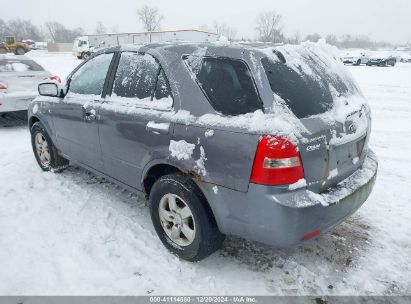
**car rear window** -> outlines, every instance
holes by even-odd
[[[194,74],[198,84],[208,99],[211,105],[216,111],[226,115],[238,115],[253,112],[262,108],[262,104],[258,94],[248,66],[243,61],[239,60],[224,58],[217,58],[193,56],[185,56],[184,59],[187,65]]]
[[[323,69],[321,64],[316,64],[316,58],[306,58],[307,62],[312,70],[311,74],[302,70],[298,72],[282,62],[265,56],[261,61],[267,76],[272,92],[281,98],[298,118],[302,118],[326,112],[332,108],[335,95],[351,95],[359,93],[355,84],[346,79],[344,79],[332,71]]]
[[[44,71],[44,70],[40,65],[35,62],[31,60],[24,60],[4,59],[0,59],[0,72],[15,72],[36,71]]]

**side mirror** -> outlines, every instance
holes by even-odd
[[[41,96],[60,97],[60,91],[59,87],[56,83],[50,82],[43,82],[45,83],[40,83],[38,86],[38,91]]]

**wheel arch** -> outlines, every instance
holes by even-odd
[[[154,184],[160,177],[170,173],[183,172],[175,166],[166,162],[162,162],[156,161],[148,165],[144,169],[142,176],[141,184],[141,188],[147,199],[148,199],[152,188]]]
[[[147,199],[149,199],[151,190],[155,182],[161,177],[168,174],[175,173],[180,173],[192,179],[204,197],[206,207],[209,211],[213,217],[217,224],[218,228],[222,231],[221,218],[218,211],[210,200],[210,195],[205,188],[205,184],[209,184],[202,180],[202,179],[197,173],[183,169],[181,169],[174,165],[164,160],[156,160],[151,165],[147,165],[142,176],[141,187],[143,192]]]
[[[28,123],[29,125],[29,129],[31,129],[34,124],[35,123],[40,121],[40,119],[36,116],[31,116],[29,119]]]

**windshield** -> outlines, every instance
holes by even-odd
[[[293,51],[292,58],[285,56],[290,62],[284,63],[273,57],[265,57],[261,61],[270,85],[271,89],[275,96],[275,100],[284,103],[298,118],[302,118],[326,112],[333,107],[335,98],[342,96],[346,97],[361,94],[357,86],[351,76],[337,64],[340,64],[330,56],[318,56],[312,52],[300,53]]]

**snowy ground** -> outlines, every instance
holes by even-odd
[[[411,147],[411,131],[409,127],[411,115],[411,64],[400,64],[393,68],[363,67],[349,67],[368,98],[373,111],[373,129],[371,145],[379,157],[380,171],[374,191],[364,206],[353,216],[336,228],[309,244],[291,249],[281,250],[231,237],[227,238],[223,249],[204,261],[193,264],[181,261],[167,252],[156,235],[150,221],[148,208],[131,193],[73,166],[61,174],[43,173],[36,163],[31,150],[29,134],[24,122],[0,120],[0,139],[0,258],[0,295],[42,294],[99,295],[115,294],[130,295],[161,294],[231,294],[276,295],[329,294],[378,295],[411,294]],[[52,54],[31,51],[30,55],[52,72],[65,77],[79,61],[69,54]]]

